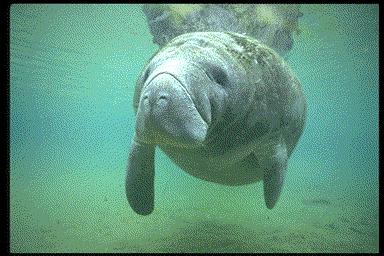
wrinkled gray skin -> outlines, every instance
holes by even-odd
[[[135,212],[142,215],[150,214],[154,207],[154,159],[155,147],[159,146],[179,167],[191,175],[207,181],[233,186],[248,184],[263,180],[265,204],[269,209],[273,208],[281,192],[288,160],[303,131],[306,115],[306,102],[299,81],[278,54],[253,38],[234,33],[216,32],[197,32],[182,35],[176,38],[158,52],[148,63],[137,82],[134,98],[134,108],[137,114],[135,133],[129,156],[126,180],[126,192],[129,203]]]

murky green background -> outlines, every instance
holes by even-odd
[[[268,210],[264,204],[262,183],[239,187],[228,187],[199,180],[183,172],[158,150],[156,156],[156,191],[155,212],[145,217],[135,214],[127,204],[124,188],[125,168],[135,119],[132,107],[133,90],[137,77],[146,62],[159,47],[154,45],[140,5],[11,5],[10,15],[10,252],[378,252],[379,241],[378,210],[378,54],[379,5],[302,5],[301,34],[295,37],[294,49],[287,55],[287,60],[300,78],[308,103],[308,118],[304,133],[290,161],[283,192],[274,210]]]

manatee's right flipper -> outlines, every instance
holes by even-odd
[[[266,151],[267,153],[262,160],[262,167],[264,171],[263,179],[264,197],[267,208],[272,209],[275,205],[279,197],[284,183],[285,173],[287,168],[288,156],[286,144],[282,139],[277,142],[272,144]]]
[[[155,148],[153,145],[143,144],[134,140],[133,140],[129,154],[126,181],[125,185],[127,198],[130,205],[135,212],[141,215],[147,215],[153,212],[154,206],[154,160]]]

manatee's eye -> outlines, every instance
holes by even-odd
[[[214,65],[210,64],[212,65],[207,65],[207,67],[205,69],[207,74],[210,78],[210,79],[219,84],[222,86],[226,86],[228,82],[228,78],[227,73],[223,68],[216,65]]]

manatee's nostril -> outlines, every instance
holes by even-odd
[[[156,103],[158,107],[166,107],[164,106],[168,105],[168,95],[164,93],[159,93],[161,94],[157,95],[157,99]]]
[[[143,100],[144,100],[148,99],[148,95],[144,95]]]
[[[168,93],[163,91],[164,92],[159,92],[157,95],[157,101],[161,101],[164,100],[162,101],[166,100],[164,101],[168,100],[169,96]]]

